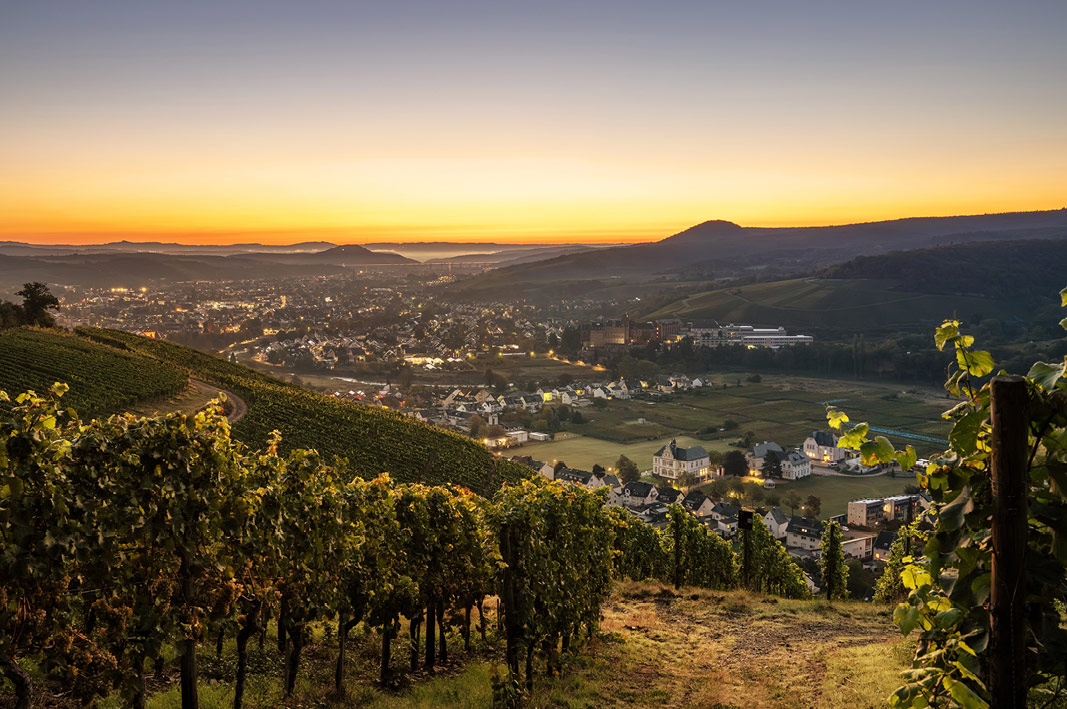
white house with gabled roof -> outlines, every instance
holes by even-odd
[[[677,446],[676,440],[672,440],[669,445],[664,446],[653,455],[653,474],[665,480],[673,482],[689,476],[698,482],[704,481],[710,474],[710,457],[703,447],[697,446],[686,448]]]

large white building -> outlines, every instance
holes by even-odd
[[[790,480],[794,480],[811,475],[811,462],[806,456],[795,450],[790,450],[781,458],[781,469],[783,479]]]
[[[673,439],[670,444],[662,448],[653,455],[653,474],[667,481],[675,482],[686,476],[691,476],[695,481],[702,482],[710,476],[710,457],[703,447],[697,446],[686,448],[678,447]]]
[[[804,441],[803,448],[804,454],[813,461],[827,465],[831,465],[839,463],[850,457],[852,452],[845,448],[838,446],[839,435],[824,431],[816,431]]]
[[[721,325],[715,321],[696,321],[688,323],[683,333],[691,338],[695,346],[710,347],[739,344],[751,347],[764,347],[775,348],[813,342],[813,337],[808,335],[789,335],[784,327],[772,328],[759,328],[749,325]]]

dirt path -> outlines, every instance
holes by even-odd
[[[680,594],[661,586],[622,583],[603,608],[601,630],[608,635],[589,648],[590,661],[554,688],[561,697],[582,694],[583,701],[569,706],[594,706],[602,709],[638,706],[723,708],[728,707],[817,707],[858,709],[885,706],[885,698],[898,684],[900,635],[884,608],[868,604],[791,601],[735,592],[711,592],[685,588]],[[531,702],[532,706],[557,706],[548,697]]]
[[[227,416],[228,420],[231,425],[240,420],[247,412],[247,405],[243,399],[230,391],[223,390],[198,380],[190,380],[190,385],[200,392],[212,398],[216,397],[220,393],[225,394],[227,402],[231,405],[231,410]]]

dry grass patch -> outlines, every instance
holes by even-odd
[[[535,693],[530,705],[538,707],[614,707],[637,706],[688,707],[754,707],[881,706],[906,662],[906,654],[892,651],[900,636],[883,607],[852,603],[828,604],[820,602],[784,600],[745,593],[684,589],[679,593],[658,584],[621,584],[604,609],[603,636],[589,648],[586,657],[561,678],[544,683]]]

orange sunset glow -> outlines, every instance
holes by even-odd
[[[1063,124],[1065,89],[1041,78],[1065,60],[1063,45],[1051,39],[1050,7],[1009,13],[989,7],[962,21],[948,10],[916,5],[890,19],[774,5],[800,25],[787,29],[754,12],[687,8],[647,26],[643,9],[629,6],[609,18],[581,10],[560,31],[555,14],[500,8],[445,13],[429,4],[414,10],[354,9],[328,3],[301,14],[279,3],[250,7],[120,8],[116,5],[9,9],[0,34],[0,84],[6,96],[0,140],[0,239],[68,243],[165,238],[190,243],[258,240],[268,244],[323,237],[337,242],[437,240],[519,242],[654,240],[706,219],[726,219],[750,226],[837,224],[915,216],[1053,209],[1067,204],[1067,147]],[[744,43],[730,31],[764,26],[764,31]]]

